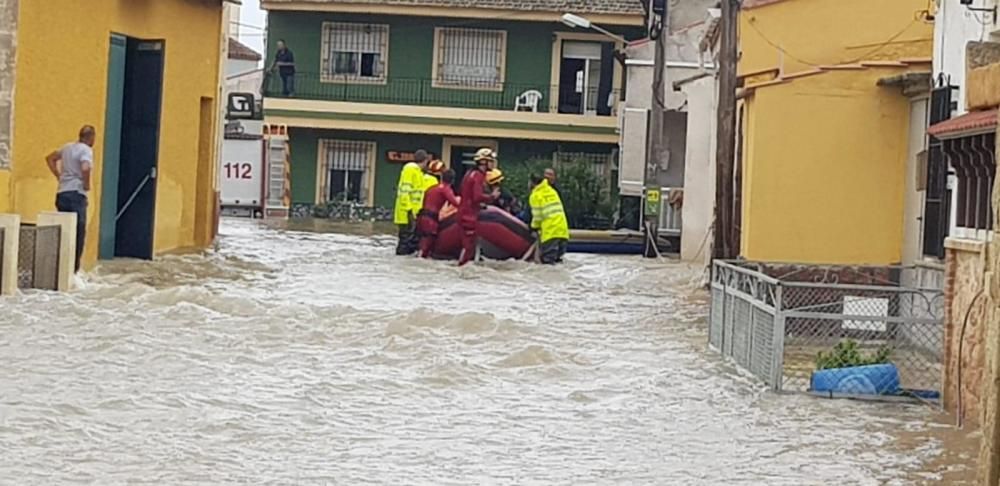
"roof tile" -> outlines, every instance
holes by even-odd
[[[271,4],[290,3],[294,2],[324,4],[368,4],[414,6],[493,9],[502,10],[556,12],[571,12],[581,14],[607,14],[644,15],[642,0],[266,0]]]
[[[996,127],[998,123],[998,109],[990,109],[992,110],[976,111],[972,112],[947,120],[938,123],[930,127],[927,132],[932,136],[943,137],[961,135],[962,133],[979,131]]]
[[[243,44],[230,36],[229,40],[228,51],[228,58],[236,60],[259,61],[262,59],[262,55],[251,48]]]

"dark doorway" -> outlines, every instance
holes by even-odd
[[[148,259],[153,258],[154,242],[156,184],[162,97],[164,58],[164,42],[127,38],[124,74],[124,89],[122,104],[119,173],[118,182],[114,256]]]
[[[614,44],[608,43],[602,43],[602,54],[600,72],[600,77],[596,102],[596,111],[599,116],[607,116],[611,115],[615,94],[613,88],[615,60],[614,55]]]
[[[559,93],[559,113],[583,114],[584,110],[584,94],[585,88],[583,76],[586,68],[587,61],[583,59],[567,58],[563,58],[561,63]]]
[[[604,116],[611,115],[615,97],[614,80],[615,65],[614,44],[606,42],[564,41],[562,45],[559,86],[559,112],[569,114],[586,114]]]
[[[455,181],[453,184],[454,191],[459,195],[461,188],[461,184],[465,174],[475,166],[474,157],[480,147],[452,146],[451,151],[451,156],[449,161],[450,167],[455,173]]]

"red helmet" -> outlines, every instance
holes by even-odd
[[[444,171],[446,167],[442,161],[438,160],[434,160],[428,164],[427,169],[430,174],[437,175],[441,175]]]

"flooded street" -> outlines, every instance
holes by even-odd
[[[553,269],[518,263],[494,263],[458,269],[451,264],[393,257],[393,237],[292,231],[227,220],[216,254],[166,257],[153,263],[113,262],[90,275],[85,289],[70,294],[32,293],[0,302],[0,484],[417,484],[424,485],[535,484],[748,485],[957,483],[971,477],[975,443],[926,406],[833,401],[770,393],[707,350],[704,320],[708,307],[699,272],[682,264],[618,257],[570,255],[568,264]]]

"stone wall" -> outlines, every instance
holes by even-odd
[[[0,0],[0,169],[9,168],[11,159],[13,107],[13,95],[15,76],[15,57],[18,8],[18,0]]]
[[[992,485],[1000,484],[1000,412],[1000,357],[1000,294],[1000,257],[1000,238],[993,237],[989,245],[987,274],[984,279],[987,297],[986,309],[985,352],[985,371],[981,404],[982,414],[982,437],[979,458],[979,471],[977,484]],[[1000,177],[994,183],[992,198],[992,207],[994,216],[1000,208]]]
[[[967,69],[974,69],[983,67],[1000,62],[1000,43],[994,42],[983,42],[969,41],[966,46],[966,51]]]
[[[319,204],[321,205],[312,204],[296,203],[291,206],[291,219],[315,218],[349,222],[381,222],[392,221],[394,214],[392,208],[362,206],[351,203],[335,203]]]
[[[966,65],[966,108],[970,110],[978,110],[994,108],[1000,103],[1000,95],[997,90],[1000,86],[1000,43],[990,42],[968,42],[966,49],[967,60]]]
[[[968,70],[966,77],[967,81],[966,94],[966,108],[971,111],[991,109],[996,107],[1000,102],[1000,64],[994,64],[986,66]]]
[[[984,258],[985,244],[977,241],[948,239],[946,243],[945,282],[945,367],[943,403],[948,413],[959,414],[959,395],[961,399],[961,416],[966,427],[976,427],[982,423],[980,400],[983,394],[985,362],[986,297],[982,290],[982,278],[985,262]],[[959,394],[959,380],[961,384],[961,394]]]

